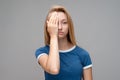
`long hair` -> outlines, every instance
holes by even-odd
[[[49,34],[47,30],[47,21],[49,17],[50,13],[54,12],[54,11],[58,12],[62,12],[65,13],[66,17],[67,15],[68,25],[69,26],[68,29],[67,40],[74,45],[76,45],[76,42],[74,32],[74,28],[72,20],[66,9],[62,6],[60,6],[56,5],[58,6],[53,6],[49,11],[46,17],[46,18],[44,26],[44,41],[45,45],[49,45],[50,43],[50,38]]]

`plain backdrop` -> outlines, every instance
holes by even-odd
[[[93,65],[93,76],[94,80],[119,80],[120,78],[120,69],[119,71],[120,65],[120,41],[120,0],[0,0],[0,80],[44,80],[44,78],[43,69],[39,66],[35,57],[35,53],[36,49],[42,46],[44,46],[44,38],[43,29],[45,18],[49,9],[52,5],[56,5],[56,4],[65,6],[71,16],[74,23],[75,35],[77,42],[78,45],[82,47],[88,51],[92,59]]]

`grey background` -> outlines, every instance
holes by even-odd
[[[120,58],[119,60],[120,54],[120,22],[120,0],[65,0],[32,0],[0,0],[0,80],[44,80],[44,76],[43,71],[39,65],[37,63],[36,59],[34,55],[36,49],[44,45],[43,32],[43,27],[45,18],[50,7],[55,4],[59,4],[64,5],[70,14],[73,20],[75,28],[75,34],[77,41],[78,45],[79,45],[84,48],[90,53],[93,63],[93,74],[94,80],[119,80],[120,74],[120,69],[119,71],[120,65]]]

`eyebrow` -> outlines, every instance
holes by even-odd
[[[63,19],[60,21],[67,21],[67,19]]]

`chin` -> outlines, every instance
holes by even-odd
[[[58,36],[58,39],[65,39],[67,37],[63,36]]]

